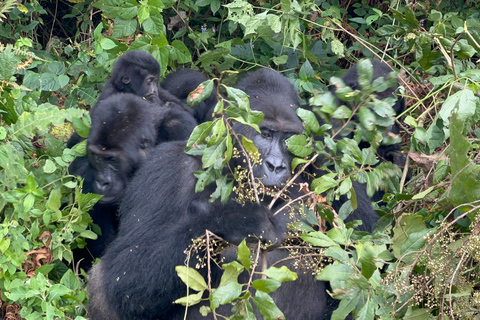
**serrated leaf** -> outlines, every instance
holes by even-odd
[[[202,275],[196,270],[192,268],[184,266],[176,266],[175,269],[177,273],[177,274],[186,285],[190,288],[197,291],[203,291],[207,289],[208,287]]]

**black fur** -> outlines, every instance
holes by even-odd
[[[208,80],[202,72],[191,69],[181,69],[169,74],[161,84],[162,89],[163,88],[177,97],[185,103],[189,94],[197,88],[200,83]],[[194,115],[195,119],[200,123],[207,121],[212,120],[212,113],[217,102],[216,91],[215,87],[212,94],[206,99],[199,104],[193,107]]]
[[[284,237],[291,216],[283,212],[273,218],[272,214],[286,203],[279,200],[270,212],[267,207],[268,197],[260,204],[247,203],[243,207],[231,198],[224,206],[218,201],[210,203],[210,194],[215,190],[212,184],[202,192],[194,193],[196,180],[193,173],[202,169],[201,158],[184,154],[184,143],[172,142],[159,145],[146,160],[127,188],[120,209],[120,228],[118,236],[107,249],[100,264],[94,266],[90,273],[89,289],[90,295],[89,315],[92,320],[105,319],[129,319],[133,320],[162,319],[183,319],[184,307],[171,303],[186,294],[186,288],[176,274],[175,266],[185,264],[184,250],[191,244],[191,239],[201,236],[207,229],[237,245],[244,237],[261,236],[266,241],[280,243]],[[237,86],[249,95],[251,108],[265,113],[264,121],[259,125],[261,133],[240,124],[235,124],[234,130],[252,140],[259,150],[263,161],[253,172],[266,186],[282,186],[291,175],[290,164],[293,156],[289,153],[284,140],[292,135],[301,133],[303,129],[301,122],[294,111],[300,106],[296,91],[286,78],[271,70],[261,69],[246,76]],[[327,319],[335,303],[327,296],[325,282],[314,281],[313,276],[301,274],[297,281],[286,284],[275,292],[274,299],[288,319]],[[267,254],[269,264],[287,256],[287,251],[275,250]],[[365,208],[356,211],[360,217],[373,211],[370,202],[366,199]],[[196,307],[189,310],[188,319],[202,319]],[[213,270],[212,277],[214,284],[218,284],[219,274]],[[232,159],[231,166],[242,165],[242,159]],[[195,265],[197,257],[190,257],[190,267]],[[199,270],[207,279],[205,268]]]

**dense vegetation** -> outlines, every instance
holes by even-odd
[[[336,217],[336,227],[325,233],[317,232],[319,223],[315,213],[330,221],[335,218],[330,210],[305,210],[309,225],[300,226],[307,250],[291,254],[317,257],[310,269],[319,279],[330,281],[334,297],[341,300],[334,319],[342,319],[353,310],[356,319],[473,319],[480,311],[480,221],[477,214],[480,207],[480,168],[477,152],[480,142],[480,1],[423,1],[412,3],[381,1],[243,1],[198,0],[194,1],[126,0],[5,1],[0,4],[0,140],[0,293],[0,318],[5,319],[86,319],[87,296],[85,286],[88,276],[75,267],[71,249],[85,245],[85,238],[96,238],[88,212],[100,196],[81,193],[82,180],[68,174],[67,167],[75,157],[85,153],[85,143],[66,150],[65,143],[74,128],[85,138],[89,129],[88,109],[94,104],[117,57],[127,50],[147,50],[160,62],[162,76],[184,65],[201,70],[228,87],[234,84],[240,72],[260,66],[268,66],[283,72],[295,85],[300,95],[327,123],[321,127],[312,112],[298,114],[305,123],[306,133],[289,142],[290,150],[297,156],[293,165],[301,170],[311,157],[319,153],[326,158],[325,168],[336,168],[313,182],[309,189],[325,196],[326,202],[343,194],[350,199]],[[382,128],[388,126],[378,110],[380,103],[372,97],[382,84],[368,84],[370,70],[367,65],[362,77],[362,91],[340,90],[341,100],[362,102],[355,137],[351,139],[334,137],[328,123],[332,119],[352,119],[351,111],[333,108],[334,99],[327,89],[330,79],[364,57],[385,59],[401,72],[402,93],[407,99],[407,110],[397,117],[402,129],[401,137],[382,138]],[[226,125],[204,126],[191,143],[201,144],[213,132],[206,144],[205,172],[199,174],[200,184],[216,181],[218,188],[213,197],[223,198],[231,189],[229,180],[221,177],[217,160],[230,158],[232,138],[226,134]],[[342,221],[357,205],[351,181],[366,183],[370,196],[379,188],[388,191],[377,207],[381,218],[374,234],[353,233],[352,225],[345,226]],[[400,170],[389,162],[376,166],[375,150],[382,139],[386,142],[402,141],[402,149],[407,153],[410,171]],[[213,292],[211,309],[244,296],[235,284],[226,283],[233,291],[223,288],[221,298]],[[241,246],[238,262],[224,268],[234,274],[251,263],[249,248]],[[237,110],[247,110],[248,100],[238,92],[228,88],[228,99],[235,101]],[[269,280],[292,280],[296,277],[289,271],[268,272]],[[265,319],[278,319],[281,308],[265,302]],[[255,123],[255,115],[238,112],[236,120]],[[371,147],[360,150],[357,143],[363,139],[371,142]],[[198,291],[212,289],[206,284],[191,288]],[[325,145],[314,140],[317,135],[323,135]],[[268,292],[261,284],[254,289]],[[268,303],[268,295],[259,294]]]

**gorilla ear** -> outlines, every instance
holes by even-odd
[[[125,84],[129,84],[130,82],[130,78],[128,76],[124,76],[122,79],[122,82]]]

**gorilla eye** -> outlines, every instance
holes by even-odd
[[[130,78],[128,76],[124,76],[122,79],[122,82],[125,84],[129,84],[130,82]]]
[[[271,138],[272,136],[271,132],[267,131],[262,131],[262,137],[267,138]]]

